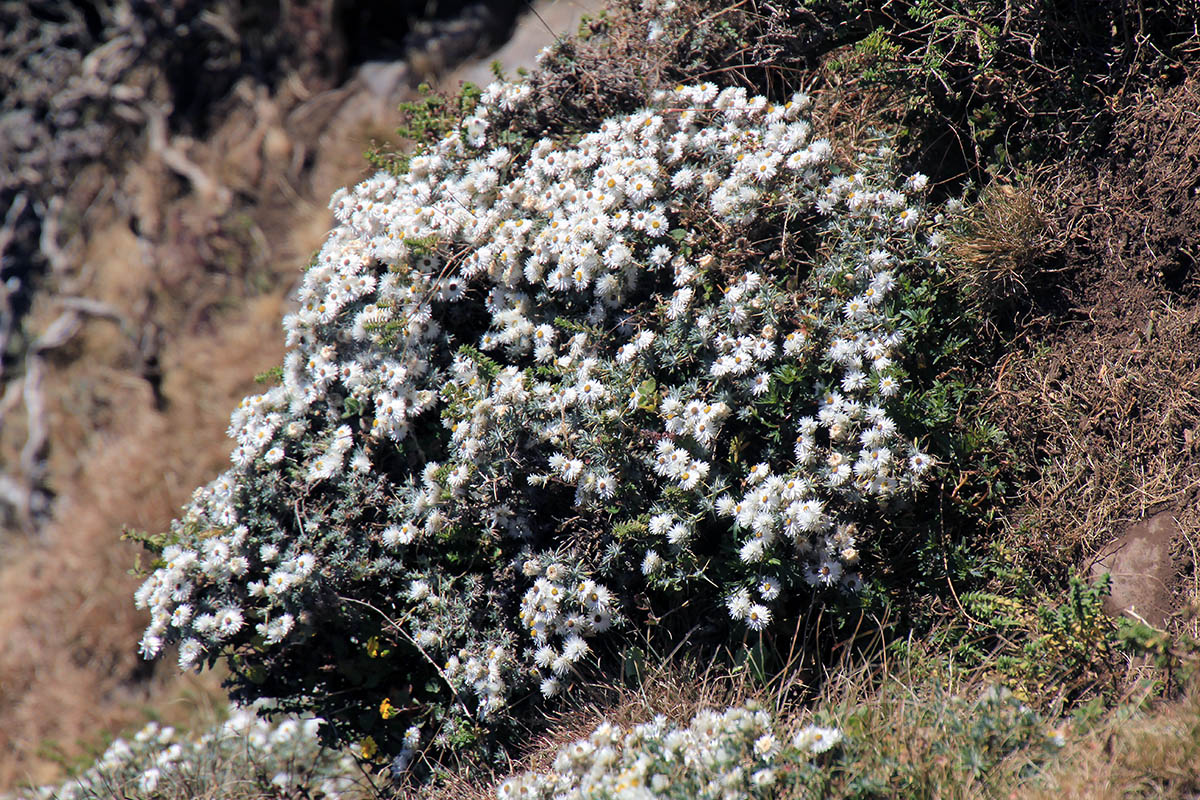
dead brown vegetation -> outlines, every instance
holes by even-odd
[[[1150,709],[1141,717],[1113,719],[1070,741],[1057,764],[1033,786],[1027,787],[1021,796],[1034,800],[1118,800],[1132,797],[1188,799],[1200,794],[1200,692],[1194,686],[1182,699]]]
[[[1122,113],[1106,159],[1059,165],[1057,180],[1042,186],[1044,207],[1051,208],[1045,235],[1058,244],[1059,267],[1066,273],[1056,292],[1033,298],[1041,313],[1022,327],[1017,345],[997,366],[989,405],[1025,462],[1040,465],[1024,488],[1012,527],[1014,540],[1030,566],[1077,564],[1116,537],[1128,524],[1163,510],[1173,511],[1184,534],[1193,537],[1200,526],[1200,283],[1192,253],[1200,235],[1200,207],[1193,196],[1200,181],[1200,149],[1195,134],[1200,118],[1200,83],[1194,76],[1170,91],[1149,93],[1132,101]],[[1193,568],[1183,556],[1177,570],[1182,576]],[[1186,603],[1186,598],[1174,598],[1173,607]]]
[[[997,183],[985,188],[977,204],[971,210],[964,226],[952,236],[948,244],[951,268],[955,270],[958,283],[971,295],[973,301],[989,308],[995,308],[1009,298],[1027,295],[1038,271],[1038,264],[1044,264],[1053,246],[1044,234],[1046,229],[1045,218],[1029,188]]]

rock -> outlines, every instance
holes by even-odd
[[[1124,614],[1140,619],[1157,628],[1163,628],[1173,608],[1173,586],[1176,576],[1172,564],[1171,547],[1181,530],[1173,511],[1164,511],[1131,525],[1115,540],[1100,550],[1090,570],[1093,581],[1108,571],[1112,577],[1111,595],[1105,600],[1105,609],[1112,615]]]

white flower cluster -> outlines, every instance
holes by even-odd
[[[118,796],[141,797],[174,796],[168,787],[176,787],[179,796],[209,790],[223,795],[232,780],[242,785],[260,776],[256,794],[263,792],[284,795],[316,793],[333,800],[361,795],[363,787],[352,756],[322,748],[318,741],[319,719],[287,718],[274,724],[258,717],[254,710],[232,707],[227,721],[195,739],[180,735],[174,728],[150,722],[130,739],[116,738],[90,769],[59,786],[44,786],[17,795],[18,800],[100,800]]]
[[[801,753],[807,753],[811,755],[818,755],[829,751],[843,740],[843,735],[840,729],[832,727],[826,727],[815,725],[807,725],[795,734],[792,741],[793,747]]]
[[[521,85],[495,84],[461,128],[410,160],[406,175],[379,174],[332,199],[337,225],[303,279],[298,310],[283,320],[289,346],[281,386],[244,401],[231,422],[233,468],[194,496],[158,569],[137,593],[152,618],[141,647],[149,658],[177,639],[185,668],[250,638],[260,651],[293,644],[324,584],[375,585],[375,579],[343,574],[358,553],[363,576],[385,570],[434,587],[452,542],[485,541],[501,561],[481,571],[481,581],[514,580],[491,596],[481,588],[475,612],[455,593],[389,592],[382,602],[455,690],[475,695],[479,717],[491,718],[525,677],[536,673],[551,696],[619,610],[619,587],[703,578],[691,547],[739,554],[733,564],[710,562],[718,581],[740,580],[726,600],[731,617],[757,629],[769,623],[773,605],[796,583],[853,589],[860,534],[847,513],[912,491],[932,462],[902,435],[889,413],[904,380],[895,360],[903,339],[895,306],[899,275],[928,248],[918,176],[899,187],[882,166],[828,179],[829,141],[812,138],[803,93],[782,104],[706,83],[656,93],[652,108],[610,120],[573,142],[539,140],[525,153],[502,143],[490,130],[494,114],[519,108],[529,97]],[[818,212],[826,214],[831,256],[795,287],[797,267],[765,256],[727,264],[722,251],[748,232]],[[316,548],[299,510],[316,498],[361,490],[369,480],[381,480],[387,507],[339,507],[321,519],[345,526],[343,540]],[[476,630],[476,619],[515,589],[521,613],[504,632]],[[574,542],[567,520],[650,534],[609,535],[609,543]],[[639,564],[601,585],[595,562],[600,552],[616,552],[609,563]],[[774,414],[772,445],[753,427],[758,414]],[[735,437],[759,463],[748,472],[729,445]],[[569,561],[569,581],[546,574]]]
[[[736,800],[772,797],[780,791],[781,774],[788,765],[825,752],[841,741],[841,732],[835,728],[805,727],[789,745],[776,736],[774,720],[766,711],[735,706],[723,712],[701,711],[687,727],[672,727],[664,716],[626,730],[603,722],[589,737],[562,748],[547,773],[527,773],[505,781],[497,788],[497,800],[583,800],[600,796],[620,800],[648,800],[676,798],[683,800]]]
[[[444,672],[446,679],[459,692],[471,692],[479,701],[479,717],[484,720],[489,720],[507,704],[510,687],[508,679],[513,671],[514,660],[510,651],[506,647],[492,646],[484,653],[478,654],[465,647],[446,661]]]
[[[171,544],[162,553],[163,566],[154,572],[135,592],[136,607],[151,609],[151,621],[141,640],[140,651],[145,658],[153,658],[160,652],[167,637],[180,640],[178,660],[181,669],[196,667],[209,649],[232,639],[247,624],[241,598],[234,596],[222,599],[203,592],[201,588],[215,582],[230,583],[244,578],[250,567],[250,558],[244,554],[248,532],[245,526],[237,526],[227,536],[218,531],[200,541],[195,549]],[[290,588],[308,578],[316,567],[316,558],[310,553],[302,553],[292,559],[280,560],[278,548],[273,545],[261,545],[254,554],[265,579],[249,581],[245,587],[250,601],[256,604],[255,615],[260,619],[254,629],[269,645],[283,641],[295,626],[295,615],[284,610],[283,599]]]
[[[534,640],[536,648],[533,659],[542,677],[540,689],[544,696],[552,697],[561,691],[562,679],[590,650],[586,637],[605,632],[611,625],[616,601],[606,587],[553,560],[544,564],[545,559],[529,558],[522,564],[525,575],[536,578],[534,584],[523,596],[519,618]],[[554,636],[559,640],[557,649]]]

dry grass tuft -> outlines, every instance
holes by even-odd
[[[830,796],[847,796],[847,782],[857,780],[874,788],[875,796],[936,798],[940,800],[972,800],[1002,796],[1000,787],[1019,783],[1017,776],[1035,767],[1050,731],[1020,722],[1015,707],[1002,703],[994,707],[991,698],[997,690],[977,675],[964,675],[937,669],[931,673],[918,655],[917,660],[894,664],[882,673],[851,672],[834,683],[822,705],[830,710],[856,749]],[[797,794],[795,800],[811,797]]]
[[[991,184],[983,192],[978,202],[972,209],[964,227],[950,237],[946,247],[951,256],[950,265],[957,280],[974,302],[990,309],[1009,299],[1027,296],[1050,247],[1046,236],[1047,224],[1032,189],[1006,184]]]

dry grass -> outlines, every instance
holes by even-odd
[[[587,738],[602,721],[628,728],[663,714],[674,725],[686,726],[702,709],[722,709],[754,699],[765,703],[771,700],[769,691],[755,688],[745,674],[730,675],[711,665],[702,667],[689,660],[647,659],[644,674],[631,686],[609,683],[599,683],[577,687],[561,709],[550,715],[542,729],[531,733],[528,742],[510,763],[507,770],[486,772],[477,765],[462,768],[442,784],[424,788],[417,796],[423,800],[494,800],[496,786],[511,775],[548,771],[559,751],[575,741]]]
[[[1200,795],[1200,686],[1194,686],[1182,699],[1131,716],[1115,713],[1100,725],[1069,740],[1057,763],[1034,785],[1018,796],[1036,800],[1123,800],[1134,797],[1192,800]]]
[[[546,731],[536,736],[505,773],[481,777],[480,771],[465,771],[448,782],[418,795],[426,800],[492,800],[496,785],[512,774],[548,771],[561,748],[588,736],[603,719],[626,728],[662,714],[675,725],[686,725],[701,708],[721,709],[753,700],[774,711],[783,734],[811,723],[836,724],[846,733],[847,743],[828,771],[828,783],[816,795],[812,786],[781,787],[777,796],[783,800],[849,796],[869,783],[868,797],[940,798],[962,800],[1002,796],[1000,789],[1024,786],[1024,778],[1047,752],[1044,745],[1052,731],[1050,724],[1014,725],[1017,705],[991,706],[982,698],[990,686],[981,674],[950,670],[932,648],[916,644],[898,651],[875,650],[872,657],[831,667],[820,694],[802,707],[784,692],[787,680],[777,680],[764,687],[743,673],[733,677],[686,662],[659,662],[637,689],[606,687],[558,714]]]
[[[129,600],[138,580],[128,574],[138,548],[117,540],[124,525],[153,531],[165,528],[193,487],[210,479],[221,467],[230,449],[223,435],[223,421],[239,397],[253,389],[252,374],[273,364],[280,356],[279,336],[265,314],[223,320],[217,336],[180,343],[165,363],[167,410],[159,413],[146,384],[83,360],[74,367],[64,367],[58,378],[68,387],[98,371],[104,383],[94,384],[114,406],[111,426],[75,453],[74,474],[58,487],[61,499],[54,521],[37,540],[9,544],[0,578],[0,639],[6,643],[0,654],[0,750],[9,755],[0,762],[0,786],[29,778],[41,781],[53,776],[38,752],[50,741],[70,757],[104,742],[96,742],[106,732],[141,723],[152,708],[171,716],[171,702],[190,692],[211,693],[214,679],[177,678],[171,665],[152,671],[136,655],[136,643],[146,622]]]
[[[558,714],[546,731],[537,735],[503,774],[464,770],[446,783],[416,795],[424,800],[492,800],[496,785],[514,773],[547,772],[560,749],[590,734],[603,719],[628,728],[663,713],[673,724],[686,724],[700,708],[725,708],[752,699],[776,711],[783,733],[814,722],[838,725],[848,737],[837,758],[827,763],[825,784],[780,788],[779,800],[810,800],[815,797],[896,797],[938,800],[980,800],[996,798],[1195,798],[1200,778],[1200,692],[1193,690],[1175,702],[1148,701],[1146,688],[1102,716],[1076,724],[1064,719],[1030,717],[1014,697],[1007,699],[982,670],[962,671],[950,667],[934,645],[913,640],[903,647],[875,650],[870,658],[843,662],[830,669],[819,695],[803,708],[782,697],[778,688],[756,686],[744,676],[738,681],[688,663],[660,662],[637,689],[605,687]],[[1063,736],[1061,748],[1051,743],[1054,736]]]
[[[1200,484],[1196,432],[1200,427],[1200,362],[1195,359],[1195,331],[1200,324],[1200,309],[1165,303],[1129,317],[1125,330],[1119,332],[1080,323],[1041,347],[1009,354],[998,366],[991,400],[997,417],[1005,420],[1009,434],[1031,463],[1040,464],[1038,473],[1023,489],[1022,511],[1013,525],[1032,557],[1049,557],[1054,564],[1072,563],[1099,549],[1126,525],[1165,508],[1175,508],[1183,531],[1200,532],[1200,510],[1196,502]]]
[[[985,692],[995,689],[977,676],[938,671],[922,674],[925,667],[911,663],[894,665],[878,675],[849,674],[832,685],[827,703],[847,735],[855,740],[856,751],[832,796],[844,795],[847,779],[865,779],[883,796],[964,800],[1001,796],[998,788],[1015,781],[1016,775],[1032,766],[1043,749],[1023,740],[1021,733],[1007,728],[1007,717],[991,718],[983,699]],[[975,732],[976,727],[990,722],[995,725],[995,737],[986,740]],[[812,795],[798,794],[795,800]]]
[[[1045,233],[1047,225],[1033,191],[1027,187],[993,183],[986,188],[972,209],[963,228],[952,236],[947,244],[955,277],[975,302],[991,308],[1007,299],[1027,294],[1035,278],[1038,265],[1044,262],[1051,248]]]
[[[1187,267],[1200,222],[1194,203],[1185,202],[1200,175],[1197,158],[1195,100],[1200,97],[1200,81],[1190,78],[1172,90],[1127,101],[1105,155],[1083,163],[1061,163],[1043,170],[1030,198],[1047,225],[1033,240],[1048,243],[1059,270],[1052,292],[1032,292],[1016,339],[996,368],[987,411],[1004,428],[1021,462],[1034,468],[1025,474],[1006,536],[1031,570],[1063,574],[1121,535],[1130,524],[1169,510],[1183,532],[1174,554],[1179,583],[1173,587],[1176,609],[1187,605],[1187,583],[1195,580],[1195,544],[1200,538],[1200,324],[1195,271]],[[1196,622],[1180,616],[1172,623],[1173,631],[1196,631]],[[997,229],[1008,215],[997,215]]]

